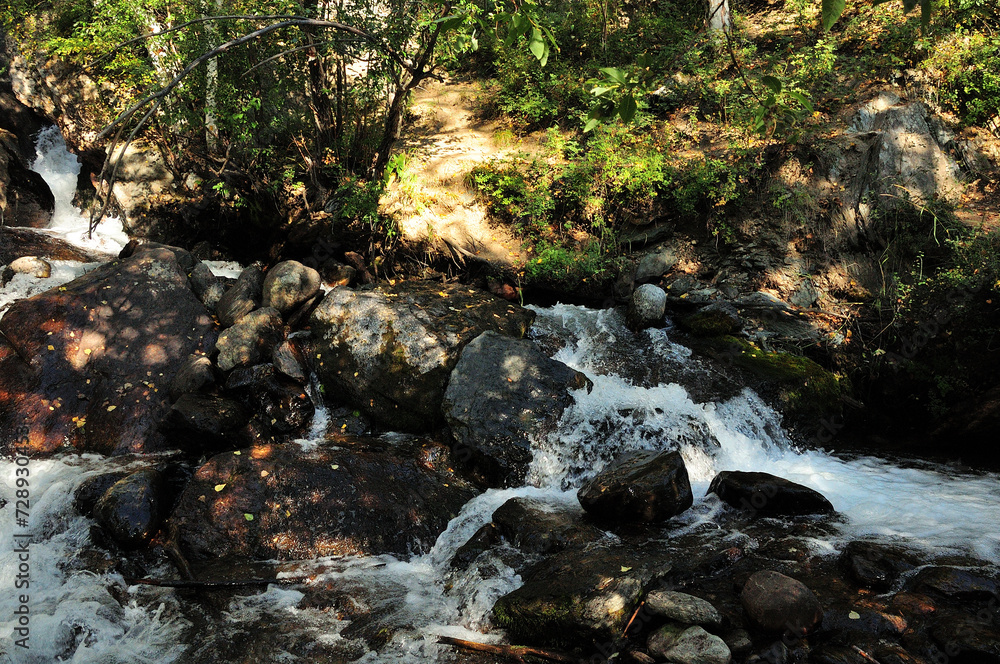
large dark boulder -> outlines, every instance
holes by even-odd
[[[619,638],[638,604],[649,589],[670,572],[671,565],[660,555],[629,546],[615,546],[568,551],[545,559],[522,573],[524,585],[498,599],[492,611],[494,624],[505,630],[512,642],[574,648],[590,643],[611,644]]]
[[[654,522],[663,521],[683,512],[693,504],[693,497],[684,461],[678,452],[635,451],[622,456],[583,485],[578,492],[580,503],[593,517],[603,522]]]
[[[164,481],[160,473],[153,469],[146,469],[131,474],[115,482],[101,497],[94,508],[94,515],[97,522],[116,543],[124,548],[135,548],[146,544],[156,533],[164,515]]]
[[[529,498],[516,497],[507,501],[493,513],[491,522],[500,536],[521,551],[533,554],[552,554],[568,549],[580,548],[605,538],[604,531],[583,521],[584,513],[579,507],[553,505]]]
[[[396,285],[359,290],[337,288],[327,294],[311,316],[315,353],[312,361],[328,394],[344,399],[386,428],[407,431],[426,431],[439,426],[443,420],[441,405],[448,379],[464,346],[484,331],[492,330],[516,337],[524,336],[534,317],[533,312],[467,286],[422,282],[402,282]]]
[[[48,454],[68,443],[80,450],[110,454],[151,452],[165,450],[165,438],[157,427],[170,408],[169,387],[176,372],[188,356],[214,344],[214,326],[203,305],[190,290],[185,272],[178,263],[177,252],[165,247],[139,248],[131,257],[107,264],[65,285],[13,304],[0,322],[0,452],[9,451],[16,442],[28,455]]]
[[[457,443],[458,458],[466,460],[487,483],[494,486],[522,484],[532,457],[532,441],[543,437],[556,426],[566,407],[574,401],[570,391],[592,385],[583,374],[547,356],[530,340],[515,339],[488,330],[464,347],[453,371],[442,404],[445,418]]]
[[[761,629],[768,632],[789,632],[794,635],[799,636],[812,630],[819,624],[823,616],[823,609],[816,595],[801,582],[775,571],[765,570],[753,574],[747,581],[741,593],[742,604],[751,622]]]
[[[181,396],[173,405],[160,427],[168,437],[172,445],[184,450],[198,454],[221,449],[239,447],[245,433],[242,429],[250,422],[251,414],[241,404],[229,398],[213,394],[189,393]]]
[[[426,551],[475,491],[450,469],[447,451],[433,442],[413,442],[411,448],[389,448],[375,439],[346,448],[324,446],[307,453],[297,444],[267,445],[217,455],[198,469],[184,491],[170,521],[176,526],[182,550],[193,559],[232,556],[260,559],[299,559],[336,555],[412,554]]]
[[[920,563],[920,556],[901,547],[889,544],[860,540],[856,540],[847,544],[841,554],[838,561],[849,578],[861,587],[883,592],[890,589],[903,574],[916,568]]]
[[[6,225],[41,228],[47,226],[51,219],[54,208],[54,196],[41,175],[29,169],[29,161],[21,150],[15,135],[0,127],[0,205]]]
[[[757,516],[787,516],[834,513],[835,509],[823,495],[812,489],[777,476],[761,472],[722,471],[712,481],[709,488],[709,493],[714,493],[727,504]]]
[[[233,370],[227,379],[226,386],[229,393],[239,398],[246,407],[258,415],[278,433],[288,434],[302,431],[310,422],[316,410],[310,397],[299,383],[279,372],[274,364],[262,364],[251,367],[246,367]]]

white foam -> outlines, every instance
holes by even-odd
[[[40,174],[49,186],[55,200],[53,216],[47,229],[48,234],[61,238],[81,248],[117,255],[129,240],[120,219],[106,216],[91,235],[89,231],[89,220],[73,203],[81,166],[76,156],[69,152],[58,127],[54,125],[41,131],[36,142],[36,157],[30,168]]]
[[[110,586],[123,585],[119,576],[66,569],[89,539],[90,520],[77,516],[72,506],[73,492],[82,481],[99,471],[106,462],[94,456],[72,455],[56,460],[31,460],[28,465],[30,529],[32,542],[29,546],[29,587],[18,589],[14,586],[20,563],[14,527],[16,498],[17,465],[11,460],[0,461],[0,498],[8,502],[0,512],[5,527],[0,532],[0,645],[0,653],[7,646],[8,661],[51,664],[61,657],[67,662],[173,662],[184,648],[177,641],[189,624],[177,614],[176,603],[161,589],[144,590],[122,605],[109,592]],[[28,594],[30,614],[30,649],[8,647],[18,635],[14,633],[14,612],[20,605],[20,594]]]

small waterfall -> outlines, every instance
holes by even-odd
[[[30,168],[43,177],[53,194],[55,201],[54,212],[47,231],[79,247],[116,255],[129,240],[119,219],[113,217],[104,219],[91,236],[89,232],[89,219],[73,203],[81,166],[79,160],[68,149],[58,127],[54,125],[41,131],[36,139],[36,157]]]

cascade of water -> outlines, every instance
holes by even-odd
[[[53,125],[41,131],[36,141],[36,157],[31,168],[43,177],[53,194],[55,201],[54,212],[47,231],[79,247],[117,255],[129,240],[120,219],[112,217],[104,219],[91,236],[89,232],[89,220],[73,203],[81,166],[77,157],[68,151],[66,144],[57,126]]]

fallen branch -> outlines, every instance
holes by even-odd
[[[565,654],[547,650],[524,646],[485,644],[441,635],[438,639],[438,643],[450,645],[468,650],[516,658],[520,661],[526,655],[557,662],[576,664],[577,660]]]
[[[170,588],[220,588],[276,584],[281,585],[289,585],[303,583],[310,580],[310,576],[300,576],[275,579],[262,579],[216,580],[212,581],[153,579],[149,578],[137,579],[124,579],[128,585],[145,585]]]

